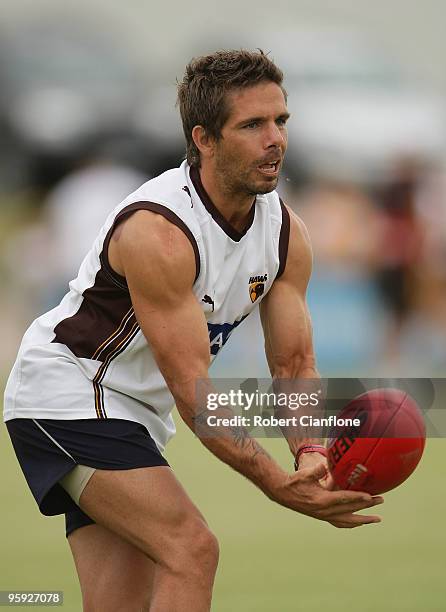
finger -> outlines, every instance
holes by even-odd
[[[343,513],[347,511],[351,512],[368,507],[369,504],[372,504],[372,496],[356,492],[344,491],[330,491],[321,486],[323,493],[319,495],[319,510],[324,513]]]
[[[346,513],[352,513],[361,510],[373,507],[381,504],[384,502],[383,498],[376,497],[371,499],[370,501],[366,501],[354,503],[348,503],[341,505],[337,504],[327,508],[321,510],[321,514],[325,516],[333,516]]]
[[[326,489],[331,491],[336,489],[336,485],[331,474],[328,472],[326,476],[320,480],[320,484]]]
[[[363,525],[357,524],[353,524],[347,523],[340,521],[328,521],[330,524],[337,528],[346,529],[351,529],[362,526]]]
[[[310,468],[303,468],[300,470],[303,476],[313,481],[318,481],[326,477],[328,473],[328,468],[324,463],[320,463]]]
[[[337,528],[346,529],[352,529],[360,527],[365,525],[363,523],[355,524],[339,521],[328,521],[330,524]]]
[[[351,527],[359,526],[368,524],[381,523],[381,517],[374,515],[369,515],[349,514],[345,514],[341,514],[334,517],[327,522],[333,523],[339,523]]]
[[[367,493],[355,491],[340,490],[338,491],[333,491],[327,492],[327,495],[330,495],[330,504],[338,504],[340,505],[350,503],[370,502],[372,500],[372,496]]]

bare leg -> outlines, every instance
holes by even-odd
[[[210,610],[213,584],[218,561],[218,545],[215,537],[209,529],[203,517],[187,495],[170,468],[164,466],[118,471],[96,470],[80,497],[79,507],[99,524],[118,535],[157,564],[150,612],[183,612],[189,610],[196,612],[206,612]]]
[[[84,612],[101,612],[105,610],[109,612],[147,612],[150,607],[150,600],[155,570],[155,564],[146,555],[114,533],[97,524],[83,527],[74,531],[68,538],[79,578],[82,594]]]

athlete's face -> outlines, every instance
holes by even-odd
[[[287,135],[286,122],[289,116],[283,92],[279,86],[272,82],[264,82],[228,93],[230,116],[222,128],[221,137],[215,144],[215,169],[219,179],[223,182],[227,191],[254,195],[272,192],[276,187],[287,144]]]

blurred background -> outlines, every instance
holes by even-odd
[[[149,178],[181,162],[184,149],[181,125],[175,105],[177,80],[190,57],[225,47],[264,48],[284,71],[291,114],[287,160],[280,189],[282,196],[306,222],[314,245],[315,269],[309,293],[319,365],[324,375],[441,376],[446,368],[446,74],[441,59],[446,47],[439,28],[444,10],[441,2],[427,2],[421,10],[396,1],[389,3],[387,21],[381,10],[360,2],[277,2],[270,14],[263,6],[228,4],[227,16],[216,13],[201,30],[197,25],[205,6],[188,11],[174,4],[156,8],[146,3],[129,3],[126,8],[98,2],[61,5],[55,2],[3,3],[0,80],[0,160],[1,278],[6,289],[0,299],[0,313],[8,320],[0,357],[0,372],[7,373],[24,328],[36,315],[58,303],[107,214],[128,192]],[[256,375],[267,374],[261,343],[246,343],[245,336],[258,337],[256,316],[234,334],[232,351],[220,356],[220,367],[229,374],[237,357],[248,363]]]
[[[305,220],[313,243],[315,261],[309,294],[319,368],[323,376],[402,377],[443,377],[446,370],[446,44],[444,33],[446,6],[441,0],[425,0],[424,4],[395,0],[373,4],[360,0],[292,0],[227,2],[157,3],[129,0],[125,4],[101,1],[3,0],[0,36],[0,278],[4,288],[0,296],[0,314],[4,322],[0,355],[0,377],[5,381],[26,327],[36,316],[58,303],[109,211],[136,186],[183,160],[184,147],[181,125],[175,105],[177,83],[189,58],[221,48],[263,48],[284,71],[290,113],[287,161],[279,189],[284,200]],[[444,441],[432,441],[421,467],[406,486],[390,495],[388,524],[357,534],[341,534],[273,507],[248,485],[219,464],[181,427],[168,458],[222,539],[223,563],[217,585],[215,610],[295,611],[300,596],[303,609],[344,608],[365,592],[361,610],[443,610],[446,594],[439,578],[438,546],[439,510],[445,507],[445,492],[436,490],[445,472],[439,459]],[[44,520],[34,507],[3,432],[0,452],[11,503],[2,506],[3,525],[16,521],[14,529],[2,534],[3,556],[0,560],[0,588],[65,588],[68,594],[66,610],[80,610],[79,595],[59,519]],[[214,376],[268,376],[257,315],[252,315],[235,333],[213,368]],[[333,563],[341,545],[355,586],[345,593],[340,587]],[[353,559],[378,576],[379,593],[373,588]],[[218,474],[219,490],[202,491],[203,478],[214,479]],[[281,446],[269,441],[280,462],[290,463]],[[433,531],[416,530],[413,523],[427,518]],[[387,552],[384,564],[379,561],[382,549]],[[274,578],[266,570],[273,562]],[[256,507],[256,518],[246,520]],[[300,553],[290,543],[295,537]],[[328,553],[321,562],[320,548]]]

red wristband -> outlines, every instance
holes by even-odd
[[[300,456],[305,453],[316,452],[320,453],[326,457],[327,453],[326,447],[321,445],[313,444],[305,445],[300,447],[295,457],[294,466],[295,470],[298,470],[299,460]]]

